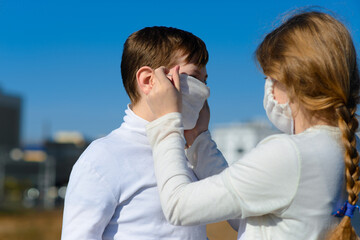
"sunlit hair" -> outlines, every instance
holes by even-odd
[[[208,52],[205,44],[201,39],[189,32],[174,28],[168,27],[157,26],[153,27],[147,27],[135,32],[129,36],[124,45],[121,66],[121,71],[124,87],[131,100],[132,104],[136,104],[140,98],[139,93],[137,90],[136,73],[141,67],[148,66],[154,69],[163,66],[170,68],[176,65],[180,57],[186,56],[185,63],[192,63],[199,67],[204,67],[208,61]]]
[[[345,165],[346,187],[349,203],[354,204],[358,201],[359,187],[359,158],[356,146],[355,133],[358,127],[358,121],[356,117],[356,111],[359,100],[359,74],[356,53],[350,34],[345,26],[329,14],[316,11],[298,13],[291,17],[285,22],[267,35],[256,51],[256,57],[265,75],[277,80],[286,86],[290,100],[297,100],[299,104],[309,115],[325,121],[331,125],[338,126],[342,133],[342,141],[345,149],[344,158]],[[357,238],[349,217],[345,216],[340,223],[329,235],[329,239],[346,240]]]

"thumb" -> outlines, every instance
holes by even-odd
[[[179,70],[180,66],[176,66],[175,69],[175,71],[173,77],[173,81],[176,88],[179,92],[181,92],[180,85],[180,81]]]

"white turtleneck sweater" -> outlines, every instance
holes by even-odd
[[[81,156],[74,166],[70,177],[65,200],[62,234],[62,240],[118,239],[155,240],[161,239],[182,240],[197,240],[206,239],[206,225],[194,226],[174,226],[167,222],[162,212],[156,180],[154,173],[154,166],[151,147],[146,136],[145,126],[148,122],[134,114],[128,106],[122,125],[107,136],[93,142]],[[218,173],[227,166],[223,159],[218,159],[207,163],[192,161],[193,171],[189,170],[192,181],[197,180],[194,173],[199,177],[206,177]],[[206,149],[216,149],[216,145],[212,142]]]

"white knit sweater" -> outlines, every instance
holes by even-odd
[[[330,214],[345,201],[343,150],[340,139],[340,130],[334,127],[326,126],[316,126],[296,135],[287,135],[283,134],[271,136],[261,142],[257,147],[219,174],[200,181],[194,182],[188,169],[183,149],[181,114],[177,113],[170,113],[152,122],[147,125],[147,133],[152,146],[155,164],[155,171],[160,191],[160,196],[162,207],[166,217],[173,225],[196,225],[234,218],[245,218],[246,222],[245,232],[241,239],[276,239],[297,240],[302,239],[311,240],[320,239],[334,224],[338,223],[340,219],[334,217]],[[197,155],[196,151],[191,155]],[[217,158],[216,154],[211,158]]]

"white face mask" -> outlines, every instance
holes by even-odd
[[[197,121],[199,116],[199,112],[200,112],[206,100],[210,94],[210,89],[203,83],[199,80],[193,77],[189,76],[185,74],[180,74],[180,85],[182,96],[182,117],[183,125],[185,130],[192,129],[195,127]]]
[[[281,104],[280,104],[274,99],[273,90],[273,84],[274,84],[273,80],[268,77],[269,78],[266,78],[265,86],[264,103],[263,101],[264,107],[264,108],[269,119],[276,128],[277,128],[281,131],[288,134],[293,134],[294,132],[294,125],[293,127],[294,122],[292,116],[291,107],[290,109],[289,103]]]

